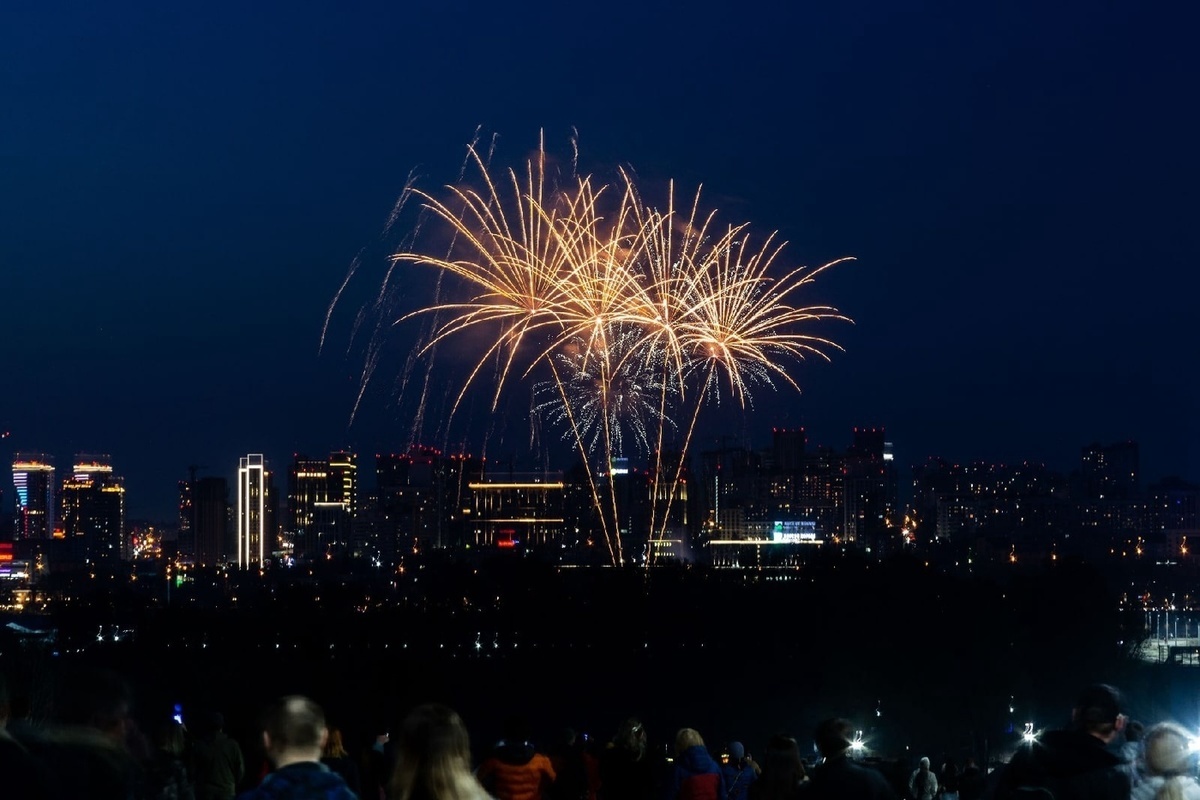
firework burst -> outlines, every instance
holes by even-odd
[[[678,396],[679,384],[673,371],[658,368],[664,353],[650,351],[652,345],[637,328],[624,326],[604,334],[604,341],[598,343],[578,337],[553,354],[558,379],[539,382],[533,387],[534,416],[545,418],[561,430],[563,438],[570,441],[577,435],[583,438],[587,451],[602,458],[607,453],[616,458],[636,455],[651,456],[653,433],[662,427],[675,431],[675,423],[663,414],[661,397],[664,392],[671,396]],[[573,410],[575,426],[568,408]]]
[[[459,297],[427,304],[395,321],[424,316],[433,323],[419,355],[431,355],[442,342],[475,331],[485,334],[449,412],[455,414],[471,386],[490,377],[492,411],[510,382],[536,375],[531,412],[559,429],[583,459],[606,543],[615,564],[625,560],[618,532],[616,498],[604,478],[612,458],[635,452],[650,456],[654,498],[675,496],[685,462],[683,454],[664,465],[662,453],[668,447],[686,455],[702,406],[726,395],[743,407],[751,402],[754,388],[799,387],[788,369],[811,355],[826,359],[839,345],[809,331],[813,323],[847,319],[831,307],[803,305],[803,289],[833,263],[814,269],[777,269],[785,245],[772,234],[756,242],[747,225],[721,226],[696,191],[683,211],[677,211],[673,184],[662,208],[644,201],[631,174],[622,170],[611,184],[573,175],[558,183],[542,144],[522,168],[492,172],[490,158],[473,143],[467,150],[474,186],[461,182],[436,195],[406,185],[405,192],[420,201],[427,217],[451,243],[438,256],[408,240],[392,257],[393,265],[426,265],[462,284]],[[653,511],[647,538],[660,538],[667,533],[669,510]]]

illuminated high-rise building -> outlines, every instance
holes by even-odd
[[[357,475],[356,454],[344,451],[332,452],[329,458],[329,501],[339,503],[352,521],[357,514]]]
[[[244,569],[262,565],[274,548],[268,519],[269,495],[266,463],[263,454],[250,454],[239,459],[237,490],[236,542],[238,567]]]
[[[886,431],[883,427],[857,428],[853,428],[853,441],[847,451],[844,466],[843,534],[845,541],[856,542],[869,548],[877,546],[885,537],[888,523],[894,514],[897,483],[895,475],[892,444],[886,440]]]
[[[377,552],[386,560],[413,547],[452,548],[473,545],[475,535],[472,529],[472,492],[470,484],[484,481],[484,459],[464,454],[446,456],[434,447],[414,446],[406,454],[376,455],[377,507],[373,542],[362,541],[363,546]]]
[[[329,462],[328,504],[318,510],[322,540],[321,545],[327,554],[346,555],[351,553],[354,526],[358,511],[357,460],[355,454],[345,451],[330,453]]]
[[[297,455],[289,471],[287,533],[291,537],[294,554],[309,559],[348,554],[351,544],[351,535],[357,511],[357,476],[356,455],[345,451],[331,453],[328,461],[320,461]]]
[[[476,546],[507,548],[544,546],[550,544],[559,545],[563,538],[563,511],[564,483],[559,477],[540,474],[525,476],[509,473],[504,480],[492,481],[486,480],[469,484],[474,506],[472,516]]]
[[[291,539],[293,553],[298,556],[310,557],[315,555],[317,548],[317,505],[329,502],[329,463],[296,455],[289,470],[287,519],[285,535]]]
[[[130,544],[125,537],[125,489],[123,479],[114,475],[109,456],[80,454],[76,457],[72,475],[64,480],[61,489],[61,530],[66,542],[65,558],[69,561],[79,563],[109,563],[130,558]]]
[[[16,523],[14,534],[15,540],[45,540],[51,538],[55,525],[55,469],[52,459],[44,455],[25,454],[17,453],[12,466],[13,480],[16,496]]]
[[[185,557],[195,556],[195,519],[196,483],[194,478],[178,482],[179,497],[178,512],[178,552]]]

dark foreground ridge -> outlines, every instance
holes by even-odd
[[[603,743],[632,715],[645,722],[655,754],[663,755],[681,723],[704,732],[710,743],[742,741],[750,752],[763,753],[773,733],[791,732],[806,758],[815,756],[810,733],[823,718],[845,717],[866,744],[861,758],[905,765],[919,754],[987,765],[1012,752],[1028,722],[1038,731],[1064,724],[1077,686],[1096,679],[1127,687],[1135,716],[1186,719],[1196,678],[1189,668],[1140,664],[1132,655],[1145,633],[1143,611],[1127,611],[1105,575],[1069,561],[986,575],[940,570],[912,557],[875,562],[833,555],[798,569],[754,573],[687,568],[653,570],[567,569],[518,557],[473,566],[433,560],[409,564],[403,574],[382,575],[342,570],[280,573],[239,583],[223,596],[189,598],[178,593],[169,605],[148,606],[119,585],[98,585],[84,602],[47,619],[20,617],[21,629],[5,628],[0,655],[14,701],[14,719],[36,730],[53,730],[74,690],[102,670],[128,686],[128,720],[149,737],[178,711],[192,737],[215,712],[251,763],[262,758],[258,720],[267,703],[284,694],[314,697],[343,735],[347,750],[359,756],[417,705],[438,701],[458,710],[470,730],[477,764],[515,716],[526,720],[535,741],[549,743],[566,727]]]

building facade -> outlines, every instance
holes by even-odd
[[[91,455],[81,454],[76,457],[72,474],[63,481],[60,493],[60,512],[61,528],[55,530],[55,538],[61,532],[64,542],[61,558],[76,564],[108,564],[131,559],[131,542],[125,534],[125,490],[123,478],[113,474],[111,459],[105,455]]]
[[[236,543],[237,550],[236,563],[240,569],[262,568],[275,549],[269,518],[270,497],[267,465],[263,454],[250,454],[239,459],[237,484]]]
[[[55,468],[52,459],[46,455],[17,453],[14,458],[12,468],[15,493],[15,523],[13,537],[16,541],[42,541],[50,539],[56,526],[55,479]]]

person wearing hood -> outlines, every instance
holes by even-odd
[[[674,777],[669,800],[725,800],[728,794],[721,767],[709,754],[699,733],[695,729],[683,728],[677,734],[675,744],[676,755]]]
[[[316,703],[302,696],[289,696],[277,701],[269,710],[264,720],[263,741],[268,758],[274,768],[257,787],[240,795],[239,800],[357,800],[357,796],[349,789],[343,778],[321,763],[322,752],[328,736],[324,713]]]
[[[908,785],[910,796],[915,800],[934,800],[938,793],[938,782],[935,774],[930,768],[930,758],[922,757],[916,770],[911,774]]]
[[[496,745],[491,756],[482,763],[477,773],[479,782],[499,800],[542,800],[544,793],[557,777],[549,757],[538,752],[521,724],[510,722],[507,735]]]
[[[1123,760],[1107,748],[1126,725],[1119,692],[1109,685],[1096,684],[1084,689],[1072,710],[1072,726],[1067,729],[1048,732],[1016,753],[1000,777],[995,795],[997,799],[1047,792],[1057,800],[1129,800],[1131,789],[1130,775]]]
[[[722,769],[727,792],[728,800],[745,800],[752,785],[758,777],[761,770],[758,764],[745,751],[744,745],[737,741],[733,741],[728,744],[728,762],[723,765]]]

